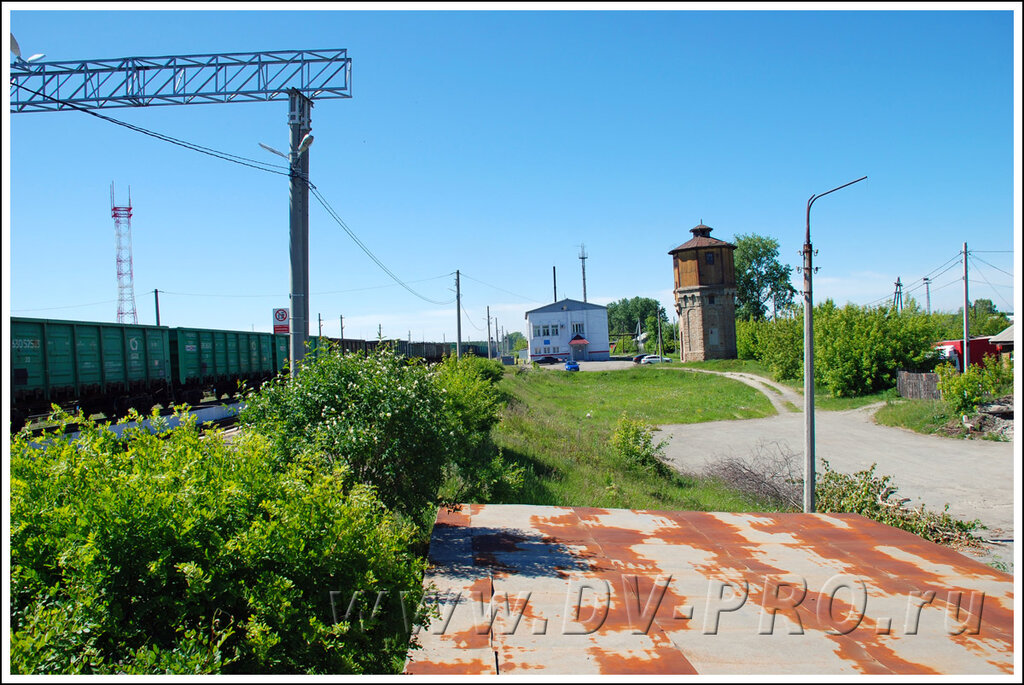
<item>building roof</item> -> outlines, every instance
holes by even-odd
[[[996,335],[990,338],[989,342],[995,344],[1013,344],[1014,340],[1014,335],[1013,324],[1012,324]]]
[[[726,247],[736,249],[736,245],[710,237],[710,232],[714,229],[701,223],[689,230],[695,236],[688,241],[670,251],[669,254],[674,254],[680,251],[691,249],[713,247]]]
[[[562,300],[537,308],[526,312],[525,316],[527,317],[532,314],[543,313],[555,313],[563,311],[574,311],[592,309],[597,309],[606,310],[607,308],[603,306],[566,298]]]

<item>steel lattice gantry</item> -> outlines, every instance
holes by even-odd
[[[16,62],[11,64],[11,112],[55,111],[79,108],[105,108],[279,100],[287,98],[290,90],[296,90],[311,99],[351,98],[351,61],[345,49],[331,49],[154,57],[132,57],[115,59],[48,62]]]
[[[308,224],[309,162],[308,147],[313,99],[351,98],[351,61],[345,49],[332,49],[153,57],[133,57],[116,59],[52,62],[17,61],[11,64],[11,113],[109,108],[289,100],[290,151],[286,156],[290,166],[289,213],[291,276],[290,364],[294,375],[304,354],[309,322]]]

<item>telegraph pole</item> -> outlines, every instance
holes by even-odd
[[[456,354],[457,360],[461,359],[461,302],[460,279],[460,271],[456,270],[456,298],[457,320],[457,329]]]
[[[927,312],[930,316],[931,312],[930,299],[930,281],[929,277],[924,277],[923,280],[925,285],[926,291],[926,300]]]
[[[963,364],[962,372],[967,372],[969,365],[969,317],[968,272],[968,251],[967,242],[963,243],[963,271],[964,293],[963,318]]]
[[[557,286],[556,267],[554,266],[552,267],[553,273],[553,278],[554,302],[557,302]]]
[[[339,316],[340,329],[339,338],[343,340],[344,339],[343,328],[343,317],[344,316],[340,315]]]
[[[160,312],[159,305],[158,290],[154,288],[155,305],[156,321],[156,325],[160,327]]]
[[[902,285],[899,275],[895,284],[895,288],[893,305],[897,314],[901,312],[902,306]]]
[[[323,336],[322,329],[322,317],[320,313],[318,313],[318,337],[322,337]]]
[[[487,337],[487,341],[488,359],[492,359],[492,355],[491,322],[491,318],[489,312],[489,306],[487,306],[487,324],[488,328]]]

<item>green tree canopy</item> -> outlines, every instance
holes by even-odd
[[[663,325],[669,323],[664,309],[655,299],[651,298],[633,297],[634,298],[624,298],[607,306],[609,329],[610,334],[628,333],[635,334],[638,320],[645,331],[651,332],[648,323],[648,318],[653,326],[653,333],[656,337],[657,316],[660,315]]]
[[[770,304],[773,313],[791,305],[797,291],[790,283],[792,267],[779,262],[779,242],[773,238],[752,234],[738,234],[735,240],[737,247],[734,253],[734,260],[737,289],[737,318],[760,320],[766,319]]]

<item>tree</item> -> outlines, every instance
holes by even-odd
[[[779,262],[779,242],[773,238],[752,234],[741,234],[736,236],[736,248],[734,256],[737,290],[737,318],[760,320],[766,319],[770,303],[773,316],[780,310],[793,304],[796,289],[790,284],[791,266]]]
[[[520,331],[512,331],[505,334],[506,349],[509,349],[515,351],[528,348],[528,342],[525,336]]]
[[[663,310],[657,300],[650,298],[632,297],[634,298],[624,298],[607,306],[609,332],[613,335],[623,333],[636,334],[638,319],[643,326],[647,321],[649,317],[656,323],[655,317],[660,311],[663,322],[667,322]]]

